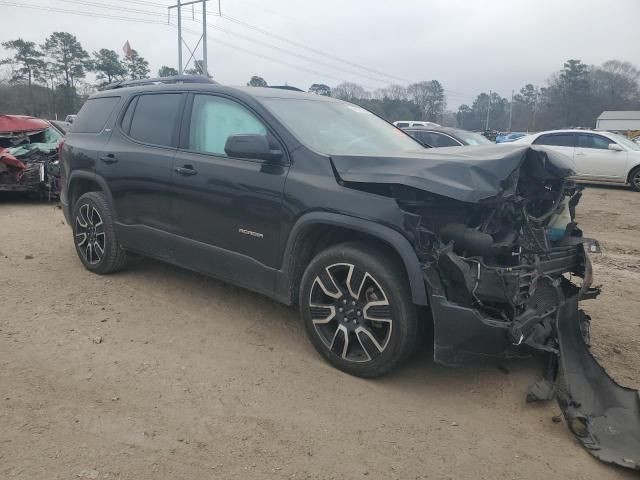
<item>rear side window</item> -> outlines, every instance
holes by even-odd
[[[82,107],[73,123],[72,133],[97,133],[101,132],[110,116],[120,99],[120,97],[100,97],[87,100]]]
[[[400,122],[395,125],[399,128],[402,128],[409,127],[409,123],[407,122]]]
[[[578,142],[577,146],[581,148],[602,149],[608,149],[609,144],[613,144],[615,142],[606,138],[601,136],[580,134],[578,137]]]
[[[555,134],[551,135],[543,135],[538,138],[532,143],[538,145],[558,146],[569,147],[574,147],[575,135],[571,134]]]
[[[137,103],[135,101],[130,104],[129,109],[134,108],[130,127],[128,132],[130,137],[138,141],[155,145],[164,146],[171,146],[175,127],[182,99],[182,94],[150,94],[138,96]],[[125,115],[125,121],[129,114],[128,110]]]

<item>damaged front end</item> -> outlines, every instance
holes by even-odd
[[[456,365],[487,356],[511,357],[543,352],[549,359],[546,381],[539,382],[530,391],[528,400],[549,399],[556,394],[571,429],[594,456],[625,467],[640,469],[640,399],[637,392],[618,386],[595,361],[588,350],[589,320],[578,308],[579,301],[596,297],[601,292],[592,286],[592,269],[588,254],[600,251],[596,240],[585,238],[575,222],[575,211],[583,189],[568,178],[573,174],[572,164],[567,157],[542,149],[512,146],[482,148],[448,149],[446,154],[431,152],[422,164],[403,161],[394,165],[391,159],[377,159],[373,170],[355,173],[348,158],[334,159],[336,171],[347,185],[393,197],[405,215],[404,229],[412,234],[429,294],[434,330],[434,360],[447,365]],[[390,177],[382,180],[386,168]]]
[[[58,160],[58,148],[61,136],[48,122],[34,118],[17,116],[3,115],[0,119],[0,192],[23,192],[32,194],[41,199],[51,200],[58,198],[60,189],[60,176]]]

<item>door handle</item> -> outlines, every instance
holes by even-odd
[[[111,164],[116,163],[118,162],[117,158],[115,158],[114,154],[107,154],[109,155],[99,157],[101,161],[107,164]]]
[[[177,173],[183,176],[192,176],[197,174],[198,172],[190,165],[186,165],[182,167],[175,167],[174,170]]]
[[[575,155],[578,156],[584,156],[587,154],[580,152],[576,152]]]

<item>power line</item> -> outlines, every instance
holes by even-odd
[[[74,10],[63,9],[56,7],[51,7],[40,5],[27,4],[15,2],[11,2],[4,0],[0,0],[0,5],[13,6],[13,7],[34,9],[44,11],[48,11],[53,12],[92,17],[97,18],[102,18],[142,23],[162,25],[166,25],[166,23],[140,18],[134,18],[116,15],[103,14],[95,12],[82,12]]]
[[[407,83],[413,83],[412,81],[393,75],[388,74],[342,58],[305,45],[274,33],[268,31],[256,26],[247,23],[241,20],[226,15],[221,17],[222,18],[263,34],[277,39],[295,46],[312,52],[319,55],[336,60],[363,70]]]
[[[353,70],[350,70],[319,60],[273,45],[261,41],[253,38],[213,24],[207,24],[211,28],[220,31],[226,34],[231,35],[273,50],[319,65],[362,78],[388,85],[389,81],[384,79],[376,78],[363,74]]]
[[[372,77],[356,71],[350,70],[316,59],[273,45],[266,43],[256,39],[213,24],[207,23],[209,27],[225,33],[259,45],[306,61],[352,75],[383,84],[388,85],[388,80]],[[87,0],[58,0],[64,2],[111,10],[114,5],[94,2]],[[164,18],[164,14],[132,8],[118,6],[117,8],[121,11],[151,16]],[[201,20],[192,19],[195,23]],[[152,2],[143,2],[147,4]]]
[[[323,77],[341,82],[345,79],[336,77],[305,67],[287,62],[283,60],[272,57],[250,50],[220,39],[216,38],[216,43],[227,46],[227,47],[241,51],[248,54],[279,63],[289,66],[295,69],[305,71]],[[183,27],[184,30],[194,34],[200,34],[197,31]],[[373,90],[372,86],[363,85],[366,89]]]
[[[101,8],[109,10],[113,10],[114,6],[109,4],[94,2],[86,0],[57,0],[62,2],[76,4],[93,7]],[[166,14],[159,13],[153,12],[146,10],[141,10],[132,8],[117,6],[117,10],[121,11],[146,15],[156,17],[166,18]]]
[[[37,10],[61,13],[96,18],[100,18],[123,21],[151,24],[155,25],[168,26],[166,22],[157,21],[146,19],[127,17],[93,12],[84,12],[56,7],[52,7],[14,2],[4,0],[0,0],[0,5],[10,6]],[[332,76],[325,73],[294,64],[247,49],[238,46],[234,44],[217,39],[217,43],[239,51],[271,61],[285,65],[297,70],[303,71],[317,75],[322,78],[327,78],[341,82],[345,79]],[[198,35],[200,33],[190,29],[184,28],[184,30]],[[175,28],[175,25],[171,24],[170,26]],[[365,87],[371,89],[370,85]]]
[[[61,8],[29,4],[0,0],[0,4],[22,8],[29,8],[44,11],[50,11],[90,17],[159,25],[168,25],[163,21],[155,21],[149,19],[95,12],[70,10]],[[346,73],[382,83],[389,83],[385,80],[371,77],[366,75],[329,64],[325,62],[289,51],[215,25],[206,24],[210,27],[223,32],[280,52],[299,58],[317,65],[322,65]],[[290,63],[278,58],[271,57],[222,40],[217,38],[217,43],[242,52],[291,67],[297,70],[303,71],[338,81],[345,81],[343,79],[299,65]],[[94,2],[87,0],[59,0],[69,3],[73,3],[86,6],[111,9],[115,7],[122,11],[149,16],[156,18],[165,18],[165,14],[142,10]],[[166,5],[142,0],[117,0],[145,5],[166,7]],[[449,96],[461,98],[474,98],[474,95],[451,91],[444,89]],[[340,59],[311,48],[300,46],[330,58],[334,58],[361,68],[360,65]],[[289,41],[283,37],[266,32],[274,37],[295,45],[298,42]],[[252,26],[236,19],[232,19],[237,23],[251,28]],[[376,90],[370,86],[363,85],[368,90]],[[184,29],[193,33],[198,33],[188,29]],[[254,27],[258,32],[263,30]],[[376,71],[365,67],[366,70]],[[232,17],[222,17],[228,19]],[[389,75],[382,74],[386,76],[393,77]]]
[[[276,46],[213,24],[207,23],[209,27],[270,49],[278,51],[309,62],[339,71],[384,84],[389,84],[388,80],[373,77],[351,70],[340,67]],[[292,44],[326,56],[323,52],[303,45],[231,17],[226,16],[221,18],[223,18],[231,21],[246,27],[274,37]],[[109,9],[112,6],[84,0],[59,0],[69,2]],[[475,98],[475,95],[443,89],[450,97],[467,99],[471,98]],[[162,16],[162,14],[153,12],[127,8],[128,7],[116,7],[121,10],[150,15],[156,17]],[[132,2],[146,5],[161,6],[165,7],[161,4],[144,0],[117,0],[115,1]],[[360,68],[363,66],[329,55],[328,58],[335,58],[339,60],[356,66]],[[403,79],[396,77],[386,74],[381,74],[393,78]],[[366,69],[377,73],[377,71],[364,67]],[[411,84],[412,82],[408,80],[402,80]]]

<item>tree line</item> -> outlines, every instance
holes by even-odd
[[[110,83],[121,80],[147,78],[150,73],[149,62],[134,49],[127,48],[125,54],[121,56],[112,49],[102,48],[89,54],[75,35],[67,32],[54,32],[40,44],[20,39],[2,42],[2,46],[12,54],[8,57],[0,60],[0,66],[4,66],[8,73],[4,82],[0,77],[0,112],[30,115],[49,118],[60,117],[76,112],[90,93]],[[185,70],[185,74],[202,74],[202,60],[196,60],[193,68]],[[177,69],[163,65],[158,72],[159,76],[177,75]],[[87,73],[95,74],[95,82],[87,81]]]
[[[588,65],[577,59],[568,59],[562,69],[552,74],[544,85],[525,84],[510,99],[495,92],[480,92],[471,104],[461,104],[456,111],[447,110],[447,100],[446,91],[438,80],[424,81],[405,86],[395,85],[370,91],[355,83],[343,82],[332,88],[324,84],[312,84],[308,92],[330,96],[356,103],[390,121],[403,120],[431,121],[470,130],[527,131],[537,131],[568,127],[594,127],[596,119],[604,110],[629,110],[640,109],[640,71],[632,63],[616,60],[609,60],[598,66]],[[267,82],[261,77],[253,76],[248,84],[254,86],[266,86]]]
[[[524,84],[514,96],[504,97],[493,91],[479,93],[471,103],[460,105],[456,111],[448,110],[446,90],[438,80],[421,81],[406,86],[392,85],[370,91],[356,83],[344,82],[332,87],[322,83],[313,83],[307,91],[350,101],[368,109],[388,120],[424,120],[471,130],[534,131],[566,127],[594,127],[597,116],[604,110],[627,110],[640,109],[640,71],[631,63],[612,59],[598,66],[588,65],[577,59],[565,61],[562,69],[552,74],[544,85]],[[66,32],[53,32],[40,44],[19,39],[2,42],[2,46],[12,54],[0,62],[7,72],[6,79],[0,78],[0,112],[22,114],[51,118],[76,112],[89,94],[109,83],[120,80],[146,78],[150,73],[149,63],[136,50],[128,48],[123,56],[108,48],[102,48],[89,54],[73,34]],[[192,68],[185,70],[185,74],[203,74],[202,60],[196,60]],[[248,82],[248,86],[269,86],[264,78],[255,74]],[[175,68],[162,65],[157,75],[163,77],[179,74]],[[95,80],[87,81],[87,73],[94,73]]]

